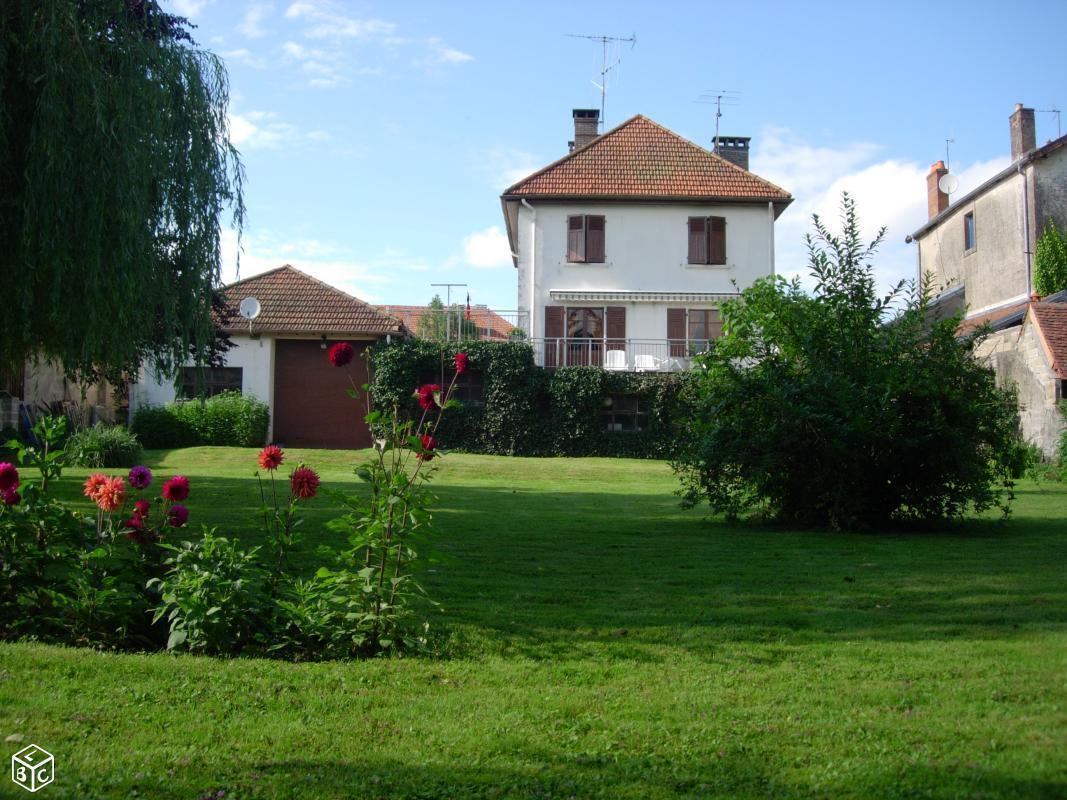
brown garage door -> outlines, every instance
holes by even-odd
[[[367,364],[363,354],[367,343],[351,342],[355,350],[355,358],[347,367],[337,368],[331,365],[318,340],[277,340],[275,354],[274,423],[274,441],[282,446],[341,449],[370,447],[371,443],[370,433],[363,419],[366,412],[363,400],[354,400],[346,393],[351,386],[349,374],[358,388],[368,381]]]

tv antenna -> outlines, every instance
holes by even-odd
[[[720,149],[719,145],[720,131],[720,120],[722,116],[722,106],[735,106],[740,105],[740,91],[721,89],[719,90],[706,90],[696,102],[703,104],[712,104],[716,105],[715,122],[715,133],[713,141],[713,152],[718,154]]]
[[[945,162],[946,169],[950,169],[950,145],[955,143],[954,138],[945,138],[945,149],[946,153]]]
[[[1061,111],[1055,106],[1053,106],[1049,109],[1039,109],[1037,113],[1046,113],[1055,114],[1057,127],[1057,140],[1061,135]]]
[[[252,321],[260,315],[261,311],[261,304],[259,300],[251,295],[243,299],[239,306],[239,314],[249,322],[249,333],[252,334]]]
[[[619,37],[600,35],[564,34],[570,38],[581,38],[602,43],[602,61],[600,75],[600,83],[593,81],[593,85],[599,89],[601,94],[601,104],[599,126],[602,133],[604,128],[605,112],[606,80],[607,74],[621,63],[621,56],[609,65],[607,47],[609,42],[621,43],[629,43],[631,51],[636,45],[637,40],[635,33],[628,37]]]

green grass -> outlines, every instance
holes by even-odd
[[[832,534],[729,525],[677,507],[674,477],[663,463],[604,459],[515,459],[452,455],[441,463],[435,526],[446,561],[422,579],[444,611],[426,612],[443,655],[438,658],[300,665],[260,660],[105,654],[31,644],[0,645],[0,735],[21,734],[25,743],[5,743],[5,756],[33,741],[56,754],[58,780],[38,796],[196,798],[224,790],[226,798],[717,797],[1063,798],[1067,791],[1067,488],[1059,484],[1024,484],[1009,522],[981,519],[934,534]],[[184,472],[194,483],[189,505],[195,519],[254,543],[254,451],[204,448],[151,454],[158,476]],[[291,451],[289,461],[307,460],[332,484],[358,485],[351,476],[352,454]],[[310,570],[332,508],[321,497],[308,505],[307,539],[297,564]],[[76,502],[82,471],[71,471],[58,488]]]

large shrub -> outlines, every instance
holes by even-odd
[[[131,427],[146,447],[152,449],[178,448],[201,445],[256,447],[264,445],[269,425],[269,407],[253,397],[234,392],[225,392],[203,400],[180,401],[162,406],[147,406],[139,408],[134,416]]]
[[[1042,297],[1067,289],[1067,239],[1056,226],[1054,221],[1049,219],[1042,235],[1038,241],[1034,261],[1034,290]]]
[[[94,426],[77,431],[66,440],[65,447],[70,463],[92,468],[132,467],[142,460],[143,449],[137,437],[123,426],[99,423]]]
[[[723,308],[726,334],[704,359],[686,396],[692,408],[686,424],[688,445],[676,464],[689,505],[706,498],[714,510],[733,515],[758,509],[794,523],[842,528],[869,527],[900,519],[931,520],[958,517],[971,508],[980,511],[996,504],[1007,510],[1016,458],[1018,421],[1013,394],[997,387],[992,371],[972,357],[980,337],[958,337],[958,316],[923,324],[929,313],[924,294],[901,283],[883,299],[877,295],[871,257],[883,235],[864,246],[853,200],[844,195],[842,236],[833,236],[816,216],[814,237],[807,237],[815,286],[813,296],[780,277],[762,279]]]

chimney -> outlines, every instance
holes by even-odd
[[[1014,112],[1010,118],[1011,152],[1012,162],[1016,161],[1028,152],[1036,147],[1036,137],[1034,109],[1030,108],[1024,108],[1021,103],[1017,103]]]
[[[749,145],[751,137],[727,136],[718,136],[718,145],[715,149],[716,154],[747,171],[749,167]]]
[[[575,132],[573,141],[568,144],[571,151],[583,147],[598,137],[599,115],[599,109],[573,109],[573,116]]]
[[[932,219],[947,208],[949,204],[949,196],[941,190],[939,184],[940,178],[949,173],[943,161],[939,161],[931,166],[927,179],[928,193],[928,218]]]

